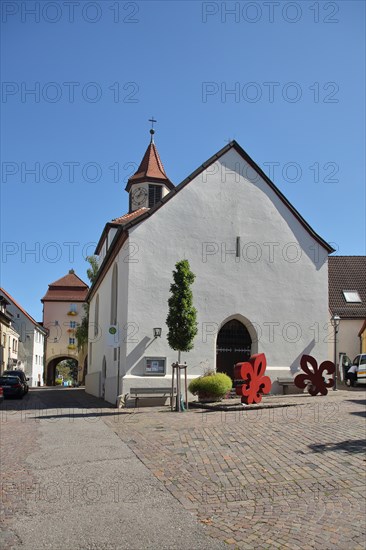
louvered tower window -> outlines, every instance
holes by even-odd
[[[152,208],[155,204],[161,200],[162,196],[162,186],[158,185],[149,185],[149,208]]]

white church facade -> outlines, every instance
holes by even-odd
[[[277,378],[292,375],[299,369],[301,356],[305,353],[312,355],[320,362],[328,358],[327,331],[323,331],[329,321],[328,302],[328,256],[333,250],[307,223],[236,141],[232,141],[176,187],[167,176],[154,143],[152,130],[151,141],[138,170],[130,179],[126,188],[130,197],[130,213],[106,224],[96,250],[100,263],[98,275],[90,290],[88,374],[86,378],[86,391],[115,404],[118,395],[128,393],[131,388],[168,387],[171,383],[171,364],[177,360],[177,353],[168,346],[166,321],[170,286],[175,263],[186,258],[196,278],[192,288],[194,305],[197,310],[198,331],[192,352],[182,354],[182,361],[187,361],[189,378],[198,377],[207,367],[233,375],[233,365],[258,352],[266,353],[268,374],[273,382],[273,392],[281,391],[276,382]],[[153,336],[156,328],[161,328],[161,337]]]

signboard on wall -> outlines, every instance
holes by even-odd
[[[118,325],[111,325],[108,327],[107,336],[107,345],[110,347],[118,347],[119,345],[119,332]]]
[[[145,374],[148,375],[161,375],[159,376],[165,375],[166,369],[166,358],[156,357],[146,357],[145,360]]]

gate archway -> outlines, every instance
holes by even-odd
[[[74,357],[67,355],[61,355],[52,358],[48,362],[45,369],[45,375],[44,379],[46,380],[46,386],[55,386],[56,368],[58,364],[62,361],[67,360],[73,360],[78,367],[78,360]]]
[[[252,353],[252,338],[246,326],[240,321],[234,318],[229,320],[223,325],[218,333],[216,345],[216,371],[225,373],[233,379],[234,377],[234,366],[236,363],[245,361],[249,359]]]

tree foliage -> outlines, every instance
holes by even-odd
[[[89,304],[84,304],[84,309],[85,313],[80,324],[77,328],[75,334],[77,339],[78,351],[82,350],[87,345],[88,341],[89,313]],[[89,281],[93,284],[96,280],[99,267],[98,265],[97,256],[87,256],[85,260],[89,262],[90,266],[87,270],[87,274]]]
[[[77,380],[78,372],[78,364],[76,360],[74,359],[67,359],[62,361],[57,365],[56,370],[58,374],[62,376],[64,380]]]
[[[193,305],[193,295],[190,287],[193,283],[195,279],[195,275],[191,272],[188,260],[181,260],[174,265],[176,269],[173,273],[173,282],[170,287],[171,296],[168,301],[169,310],[166,322],[168,327],[168,333],[167,337],[169,345],[171,348],[180,352],[187,352],[193,349],[193,341],[198,331],[196,318],[197,312]]]
[[[87,345],[88,341],[88,336],[89,314],[89,304],[85,303],[84,306],[85,315],[84,315],[80,324],[76,329],[75,334],[77,341],[78,350],[80,351],[81,350]]]
[[[89,262],[90,266],[87,270],[87,275],[89,279],[89,281],[93,284],[96,280],[99,267],[98,263],[97,256],[93,255],[95,256],[87,256],[85,260]]]

